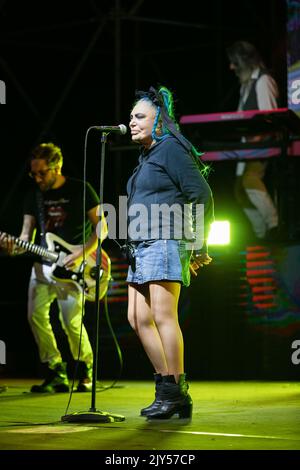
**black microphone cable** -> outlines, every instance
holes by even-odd
[[[82,214],[83,224],[82,236],[83,244],[83,258],[82,262],[84,267],[86,262],[86,254],[85,250],[86,238],[85,228],[86,222],[86,195],[87,177],[86,173],[87,161],[87,144],[89,132],[94,127],[89,127],[85,134],[84,149],[83,174],[83,216]],[[121,349],[111,323],[109,315],[108,306],[107,295],[109,287],[104,297],[104,303],[105,315],[107,323],[115,344],[120,365],[119,376],[113,380],[112,384],[108,386],[104,386],[96,391],[105,391],[111,388],[113,388],[120,378],[123,370],[123,357]],[[85,301],[84,290],[82,293],[81,316],[81,320],[78,351],[78,354],[73,373],[71,388],[68,401],[65,412],[67,416],[73,394],[75,382],[78,372],[78,368],[80,357],[82,336],[83,324]],[[83,269],[82,282],[83,290],[85,285],[85,269]],[[102,202],[100,201],[100,211],[99,218],[102,214],[101,207]],[[94,333],[98,335],[98,332]]]
[[[83,261],[82,259],[83,266],[85,266],[86,260],[86,254],[85,250],[86,236],[85,230],[86,220],[86,190],[87,178],[86,174],[87,150],[87,141],[89,132],[91,129],[90,127],[86,132],[85,136],[84,145],[83,173],[83,188],[82,211],[82,218],[83,222],[82,231],[83,255]],[[83,280],[82,289],[81,315],[80,332],[79,338],[78,353],[77,358],[73,372],[72,382],[71,386],[71,390],[69,395],[69,399],[66,407],[65,414],[66,415],[68,414],[68,410],[71,402],[74,389],[75,381],[78,374],[78,367],[80,358],[82,337],[83,324],[85,301],[84,287],[85,283],[85,269],[83,269],[83,273],[82,282]]]

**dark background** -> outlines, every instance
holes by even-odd
[[[6,229],[18,231],[20,225],[15,213],[11,218],[13,204],[28,181],[26,160],[31,149],[37,142],[52,140],[63,148],[65,173],[81,176],[82,172],[85,133],[91,125],[107,125],[128,124],[135,89],[147,89],[151,85],[163,84],[173,89],[178,119],[182,114],[205,113],[236,110],[239,85],[235,76],[229,69],[225,50],[234,40],[243,39],[251,41],[258,47],[280,86],[282,106],[286,100],[285,0],[223,1],[219,0],[210,2],[190,1],[186,5],[169,0],[93,1],[75,2],[54,0],[50,2],[2,0],[0,4],[0,71],[7,88],[7,105],[1,108],[1,153],[3,162],[1,184],[1,212],[5,217]],[[137,153],[133,151],[109,154],[106,166],[105,200],[114,203],[117,195],[125,193],[125,183],[136,161]],[[88,140],[88,178],[97,188],[100,162],[100,134],[92,130]],[[124,145],[130,140],[128,133],[125,137],[109,136],[109,146],[118,143]],[[215,164],[215,179],[221,173],[232,174],[232,167],[224,162],[223,168]]]
[[[229,0],[176,2],[172,0],[86,1],[0,1],[0,78],[6,82],[7,104],[0,107],[1,127],[0,212],[2,230],[18,235],[22,224],[22,200],[29,183],[27,160],[31,148],[41,141],[53,141],[62,147],[64,158],[64,173],[78,177],[82,176],[86,130],[93,125],[127,125],[135,89],[147,89],[152,85],[164,84],[174,92],[176,115],[233,111],[237,107],[239,84],[233,73],[229,71],[225,48],[238,39],[248,40],[256,45],[277,81],[281,92],[281,106],[286,106],[286,0]],[[229,272],[217,266],[210,271],[217,276],[213,280],[207,275],[195,284],[189,296],[185,293],[182,300],[184,307],[192,312],[184,324],[188,340],[187,355],[194,376],[211,378],[262,377],[266,369],[260,365],[260,358],[267,353],[263,337],[251,331],[246,334],[250,351],[244,350],[245,363],[232,361],[237,357],[235,345],[238,336],[241,345],[246,331],[242,318],[233,308],[232,292],[224,281]],[[38,359],[33,339],[26,322],[26,293],[30,264],[24,259],[8,259],[2,253],[1,317],[2,337],[7,343],[9,360],[6,371],[35,374],[38,370]],[[119,195],[124,194],[127,179],[136,163],[137,152],[128,148],[129,134],[125,136],[110,135],[107,147],[105,173],[104,201],[116,204]],[[210,183],[214,192],[216,211],[216,218],[231,215],[235,237],[248,229],[247,222],[236,206],[232,192],[235,164],[227,161],[212,164]],[[140,377],[141,369],[147,376],[151,370],[134,335],[126,327],[120,338],[125,352],[125,377]],[[90,131],[87,143],[87,172],[89,181],[98,189],[100,160],[100,133]],[[103,373],[111,376],[111,363],[117,371],[115,350],[110,340],[103,339],[104,366],[102,360]],[[281,368],[268,370],[269,375],[276,377],[294,376],[295,372],[285,359]],[[208,292],[206,314],[201,315],[202,305],[197,296]],[[117,311],[126,324],[126,305],[120,307],[112,306],[112,312]],[[86,322],[93,331],[93,312],[89,307]],[[289,337],[284,349],[289,356]],[[219,305],[214,295],[215,289],[219,292]],[[272,179],[270,174],[267,181],[272,191]],[[220,362],[218,349],[225,351]],[[115,250],[108,242],[107,249]]]

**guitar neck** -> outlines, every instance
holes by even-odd
[[[42,257],[48,260],[48,261],[55,262],[58,260],[59,256],[57,253],[47,250],[47,249],[32,243],[14,237],[14,243],[19,247],[20,247],[26,251],[33,253]]]

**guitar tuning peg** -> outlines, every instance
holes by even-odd
[[[76,274],[73,274],[71,277],[72,280],[77,281],[78,278]]]

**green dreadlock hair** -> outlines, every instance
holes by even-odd
[[[190,141],[183,136],[180,130],[179,124],[176,121],[174,109],[174,101],[172,92],[166,86],[159,86],[158,89],[150,87],[148,92],[140,91],[136,91],[136,102],[142,99],[146,99],[156,106],[156,114],[152,131],[152,137],[156,140],[161,140],[172,134],[187,150],[197,165],[202,175],[207,178],[211,170],[211,166],[203,163],[201,159],[203,152],[199,152]],[[159,123],[162,123],[162,131],[161,135],[156,135],[156,130]]]

